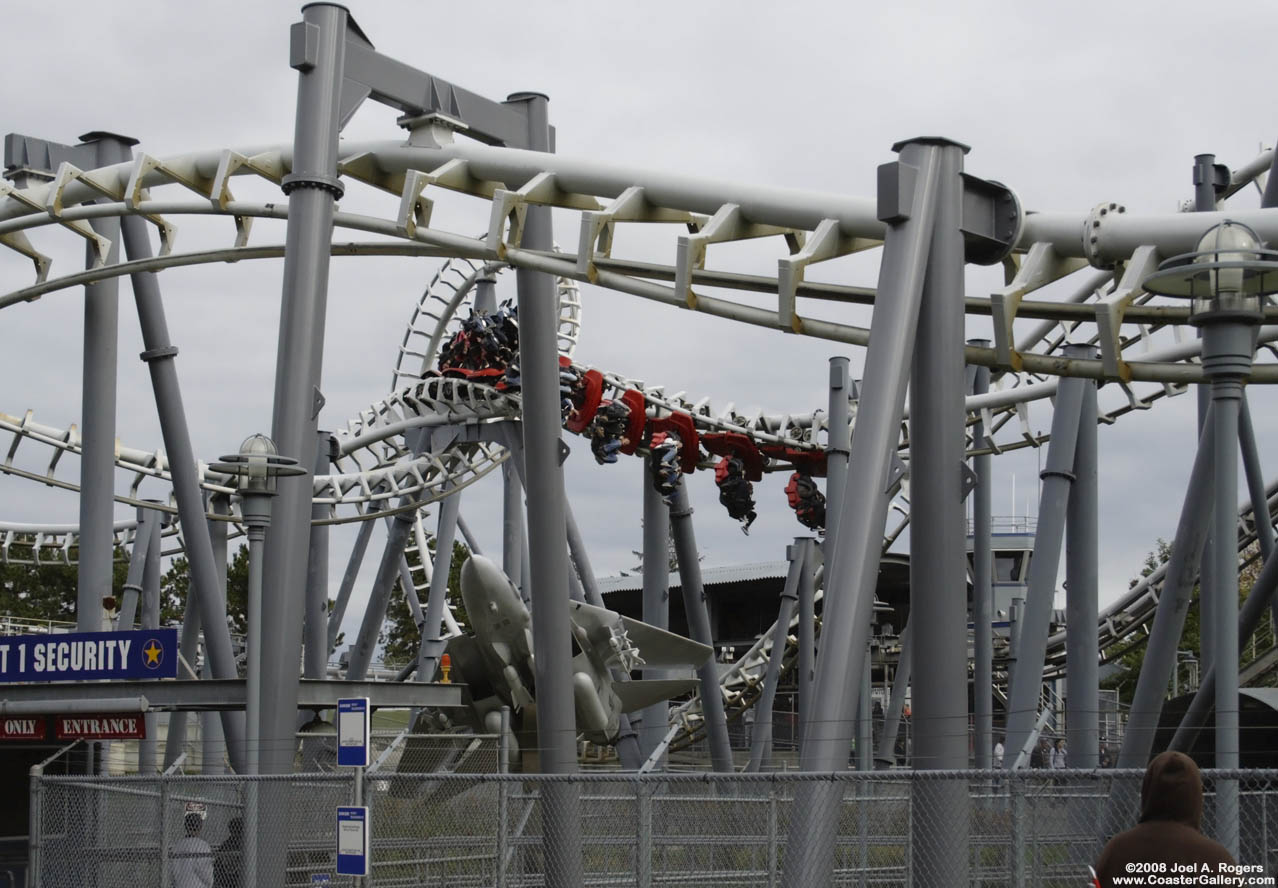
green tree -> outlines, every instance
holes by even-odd
[[[230,630],[233,634],[242,635],[247,634],[248,546],[243,543],[235,553],[227,569],[227,608]],[[168,571],[161,578],[161,623],[165,625],[180,624],[184,615],[190,583],[190,570],[188,561],[183,555],[174,558]]]
[[[396,581],[387,610],[387,617],[378,641],[383,645],[383,659],[387,666],[400,667],[416,659],[421,638],[421,632],[415,622],[401,583]],[[462,542],[454,542],[453,551],[447,586],[447,598],[455,618],[463,624],[468,623],[460,592],[460,573],[462,565],[470,556],[470,550]],[[422,608],[426,608],[426,601],[421,601]]]
[[[7,560],[0,564],[0,613],[27,620],[74,622],[76,617],[78,567],[74,564],[23,564]],[[127,575],[127,553],[117,547],[113,572],[113,588],[118,596]],[[8,558],[16,560],[34,560],[31,547],[14,544],[8,554]],[[73,549],[70,554],[73,561],[79,554]]]
[[[1140,633],[1136,640],[1126,639],[1116,642],[1104,651],[1102,662],[1114,662],[1118,669],[1100,683],[1103,688],[1118,689],[1120,698],[1124,704],[1130,704],[1144,659],[1149,633]],[[1199,589],[1197,583],[1191,593],[1191,602],[1186,615],[1178,650],[1189,651],[1201,663],[1201,629]],[[1244,552],[1245,564],[1239,571],[1239,602],[1244,601],[1258,577],[1261,565],[1257,543]],[[1169,559],[1171,552],[1171,543],[1159,537],[1154,551],[1147,554],[1140,576],[1129,581],[1129,588],[1133,587],[1143,578],[1148,576]]]

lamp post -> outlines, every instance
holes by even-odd
[[[246,679],[247,743],[245,759],[249,775],[258,773],[259,750],[261,735],[260,688],[261,662],[262,564],[266,531],[270,523],[272,498],[277,494],[277,477],[304,474],[296,459],[279,455],[273,439],[261,434],[255,434],[244,440],[238,453],[222,457],[220,462],[212,464],[209,468],[235,477],[241,504],[241,513],[249,541],[247,674]]]
[[[1210,565],[1204,564],[1203,575],[1212,579],[1203,585],[1216,595],[1212,624],[1217,674],[1216,696],[1216,768],[1233,769],[1239,767],[1237,591],[1237,455],[1238,425],[1244,380],[1250,375],[1254,352],[1254,328],[1262,321],[1262,297],[1278,290],[1278,252],[1263,249],[1258,235],[1246,225],[1226,220],[1205,232],[1196,252],[1167,259],[1142,285],[1150,293],[1191,299],[1191,323],[1202,328],[1202,363],[1205,377],[1211,382],[1212,430],[1215,436],[1212,523],[1214,543]],[[1235,779],[1217,781],[1217,837],[1232,853],[1238,855],[1238,787]]]
[[[244,440],[237,454],[224,456],[209,468],[236,477],[242,517],[249,538],[248,627],[246,683],[246,747],[244,759],[248,776],[259,773],[261,730],[262,594],[263,559],[266,531],[270,523],[272,499],[277,493],[277,477],[306,473],[296,459],[279,455],[275,442],[265,435],[255,434]],[[243,885],[258,886],[258,864],[259,801],[256,782],[247,785],[244,808],[244,828],[245,844]]]

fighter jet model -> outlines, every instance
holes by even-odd
[[[607,609],[579,602],[570,602],[570,618],[574,648],[572,685],[578,732],[595,743],[615,743],[621,715],[689,691],[697,685],[695,679],[649,680],[622,680],[637,666],[683,669],[701,665],[712,656],[712,648]],[[468,689],[467,700],[477,728],[496,733],[502,705],[511,706],[516,718],[516,732],[530,742],[536,719],[528,717],[535,705],[534,653],[530,614],[515,587],[498,566],[482,556],[472,555],[461,569],[461,594],[474,635],[451,638],[447,649],[454,674]]]

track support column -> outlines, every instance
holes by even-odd
[[[546,774],[571,774],[577,770],[575,711],[573,702],[566,538],[558,364],[558,298],[553,276],[521,267],[516,273],[520,335],[520,367],[522,375],[522,423],[530,562],[531,592],[537,695],[537,724],[541,769]],[[548,888],[575,888],[582,883],[582,870],[578,787],[567,782],[543,784],[544,855]],[[519,93],[508,97],[508,104],[522,104],[527,114],[529,149],[546,152],[551,150],[547,96],[535,93]],[[534,250],[553,250],[551,210],[546,206],[528,206],[522,248]]]
[[[643,467],[642,618],[645,622],[662,629],[669,629],[669,568],[670,524],[669,511],[650,481],[650,464],[646,458]],[[662,701],[643,708],[640,732],[640,747],[646,760],[662,741],[668,729],[668,702]],[[645,667],[643,672],[644,680],[661,680],[666,678],[666,669]]]
[[[993,653],[992,624],[993,612],[991,520],[993,483],[990,454],[986,452],[972,457],[972,465],[976,480],[971,494],[973,505],[973,587],[971,613],[973,628],[973,702],[975,733],[975,766],[981,770],[993,767]],[[972,395],[988,393],[990,378],[989,367],[976,366],[973,378]],[[986,446],[987,429],[979,412],[972,433],[972,447],[978,450]],[[989,347],[989,340],[973,339],[968,344],[979,347]]]
[[[872,394],[859,402],[857,427],[849,457],[848,477],[834,546],[834,558],[825,578],[823,637],[840,641],[823,645],[818,664],[813,700],[814,716],[803,742],[800,767],[813,773],[846,768],[857,695],[847,691],[857,685],[856,676],[869,635],[871,610],[863,600],[874,592],[888,502],[884,493],[891,485],[891,458],[898,446],[910,362],[914,349],[918,316],[941,179],[943,144],[918,141],[899,145],[900,161],[879,168],[879,215],[887,224],[873,327],[866,355],[863,391]],[[815,782],[802,784],[796,796],[783,880],[786,885],[821,886],[830,884],[842,786]]]
[[[1066,673],[1068,677],[1066,708],[1067,763],[1070,768],[1093,769],[1099,766],[1099,718],[1098,544],[1099,532],[1097,433],[1097,390],[1094,380],[1084,380],[1074,460],[1074,481],[1070,489],[1067,507],[1066,584]],[[1066,356],[1087,359],[1096,358],[1095,346],[1068,346]]]

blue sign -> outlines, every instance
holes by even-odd
[[[369,844],[369,829],[368,808],[363,806],[338,806],[337,811],[337,858],[336,871],[338,875],[366,876],[368,872]]]
[[[0,636],[0,683],[114,679],[151,679],[176,678],[178,669],[178,630],[173,628],[123,631],[13,636]]]
[[[338,737],[337,764],[341,766],[366,767],[369,763],[370,730],[369,725],[369,697],[339,699],[337,715],[337,733]]]

